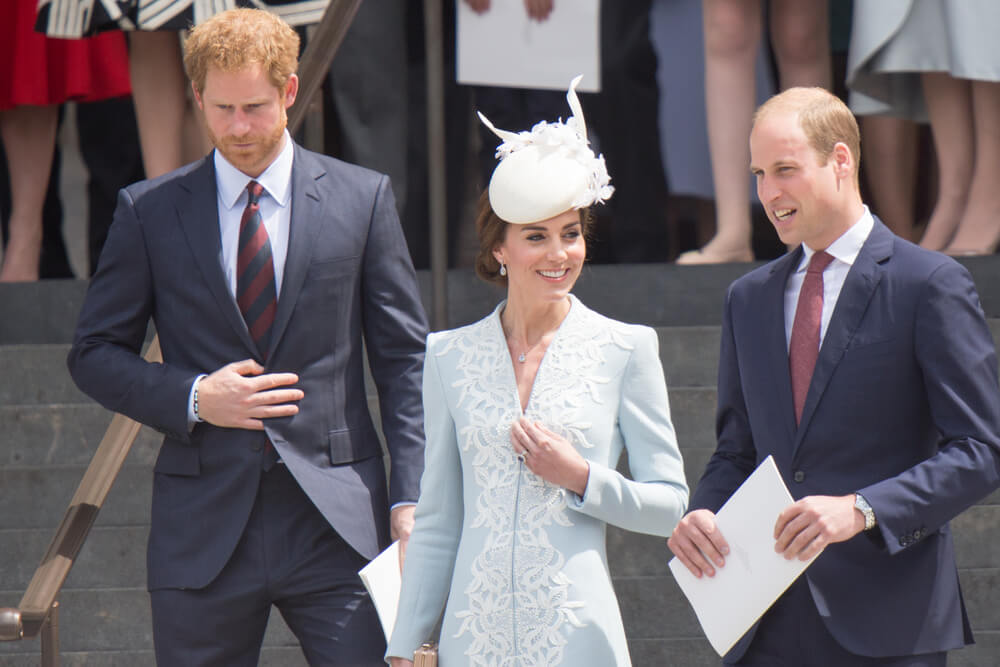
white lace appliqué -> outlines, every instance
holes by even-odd
[[[488,530],[482,550],[473,561],[470,582],[464,591],[469,607],[455,613],[461,624],[455,637],[468,633],[473,638],[465,654],[471,667],[549,667],[561,664],[566,638],[562,631],[564,624],[583,627],[575,612],[585,603],[569,599],[572,582],[564,573],[565,557],[550,543],[547,530],[556,527],[572,529],[565,490],[534,475],[515,458],[509,439],[510,424],[522,415],[509,355],[497,314],[457,333],[439,353],[460,352],[459,377],[452,385],[461,391],[457,405],[470,422],[459,431],[460,447],[471,456],[476,486],[481,490],[473,508],[467,508],[473,527]],[[576,302],[549,348],[536,377],[526,416],[542,423],[582,449],[592,447],[585,435],[591,424],[579,421],[584,401],[600,402],[597,388],[611,379],[596,375],[605,358],[601,349],[610,343],[629,350],[633,348],[620,330]]]

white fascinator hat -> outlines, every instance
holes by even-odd
[[[502,140],[496,151],[496,156],[500,161],[492,175],[488,190],[491,207],[502,220],[514,224],[530,224],[551,218],[572,209],[578,209],[605,202],[613,193],[603,155],[595,155],[589,144],[582,109],[575,90],[583,76],[577,76],[572,80],[566,97],[573,115],[565,121],[539,122],[531,130],[517,133],[498,129],[480,112],[481,122]]]

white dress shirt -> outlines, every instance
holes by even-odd
[[[824,339],[832,314],[849,271],[874,226],[874,219],[866,205],[861,218],[824,250],[834,258],[823,273],[823,306],[821,320],[820,345]],[[803,256],[799,266],[789,277],[784,293],[784,310],[786,341],[786,347],[790,344],[792,329],[797,308],[799,296],[809,262],[815,251],[803,242]]]
[[[276,285],[276,292],[279,298],[288,246],[290,221],[291,175],[294,150],[292,141],[286,129],[283,138],[284,146],[276,158],[258,178],[252,179],[231,164],[218,150],[214,151],[214,160],[217,190],[217,200],[222,252],[221,261],[231,294],[235,297],[237,282],[237,262],[240,222],[247,203],[247,187],[251,180],[255,180],[263,186],[264,191],[259,200],[262,219],[270,240]]]

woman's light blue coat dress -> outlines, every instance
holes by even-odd
[[[415,528],[407,550],[398,618],[386,655],[408,657],[431,633],[444,608],[439,667],[629,666],[630,662],[623,626],[608,569],[605,546],[606,524],[660,536],[669,535],[687,507],[688,490],[671,420],[656,334],[648,327],[624,324],[599,315],[571,296],[572,306],[541,361],[524,415],[568,439],[591,464],[587,490],[582,498],[533,474],[514,454],[509,438],[511,424],[522,416],[512,361],[499,320],[503,304],[481,322],[428,337],[423,384],[427,450]],[[632,481],[615,471],[622,450],[627,450]]]

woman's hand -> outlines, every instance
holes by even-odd
[[[545,480],[568,489],[582,497],[585,493],[589,476],[589,464],[566,439],[554,433],[538,422],[532,422],[523,417],[511,425],[511,441],[514,451],[525,463],[532,472]]]
[[[405,659],[396,657],[390,657],[390,667],[413,667],[414,663],[410,660]]]

